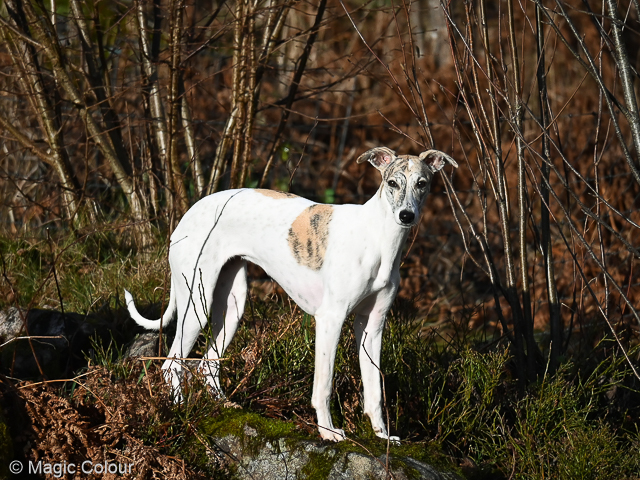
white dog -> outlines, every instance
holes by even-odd
[[[147,329],[159,329],[161,322],[168,323],[177,311],[178,324],[175,338],[163,368],[167,380],[171,383],[176,401],[181,401],[182,358],[188,356],[202,328],[210,321],[215,336],[202,363],[210,386],[220,393],[218,361],[209,361],[222,357],[236,330],[243,312],[247,293],[246,262],[252,262],[263,268],[303,310],[316,318],[315,368],[312,404],[316,410],[319,432],[323,439],[338,441],[345,438],[342,430],[334,428],[329,408],[335,357],[342,325],[348,315],[355,312],[355,329],[364,392],[364,411],[370,418],[377,437],[389,438],[383,417],[380,373],[381,341],[386,316],[396,295],[400,280],[399,269],[403,246],[410,230],[419,220],[421,207],[429,191],[433,175],[448,162],[457,167],[456,161],[442,152],[431,149],[417,156],[396,156],[394,151],[383,147],[369,150],[358,158],[357,163],[368,161],[382,173],[383,180],[375,196],[363,205],[324,205],[287,193],[257,189],[245,189],[222,191],[200,200],[186,213],[171,236],[169,259],[172,274],[170,301],[162,319],[152,321],[144,318],[137,311],[130,292],[124,291],[131,318]]]

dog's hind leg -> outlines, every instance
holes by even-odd
[[[210,265],[205,269],[186,268],[172,264],[172,284],[176,295],[177,313],[176,334],[163,366],[165,379],[171,386],[174,402],[181,403],[183,399],[181,385],[183,380],[184,358],[188,357],[195,343],[202,328],[206,326],[210,313],[214,289],[221,270],[220,266]],[[193,272],[190,276],[180,275],[182,271]]]
[[[220,273],[213,297],[210,323],[212,329],[207,352],[202,362],[201,369],[205,374],[208,385],[219,395],[223,395],[219,382],[220,363],[218,359],[222,358],[236,331],[244,311],[247,292],[246,262],[240,258],[234,258],[225,264]]]

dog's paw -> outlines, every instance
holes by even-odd
[[[341,429],[330,429],[321,427],[319,430],[322,439],[329,441],[337,442],[345,440],[346,436],[344,431]]]
[[[376,433],[376,436],[385,440],[386,441],[387,440],[393,445],[399,445],[401,444],[400,437],[396,436],[390,436],[385,433]]]

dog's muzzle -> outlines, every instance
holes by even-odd
[[[402,210],[399,214],[399,218],[400,220],[403,224],[408,226],[412,224],[415,218],[415,214],[411,211],[406,210]]]

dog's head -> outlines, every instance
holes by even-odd
[[[427,150],[418,156],[408,155],[396,155],[394,151],[385,147],[377,147],[366,152],[356,159],[358,164],[368,161],[381,172],[382,176],[381,194],[385,197],[393,213],[395,221],[401,226],[410,227],[418,223],[420,210],[429,192],[433,174],[443,168],[447,162],[457,168],[457,164],[449,155],[437,150]]]

